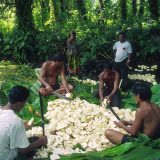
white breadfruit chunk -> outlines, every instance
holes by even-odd
[[[73,94],[71,93],[66,93],[65,97],[66,96],[68,98],[72,99],[73,98]]]

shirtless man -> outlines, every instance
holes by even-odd
[[[39,90],[40,92],[43,96],[47,96],[51,94],[52,94],[52,92],[56,90],[57,92],[62,93],[68,93],[72,91],[73,87],[74,86],[68,85],[68,84],[65,78],[65,74],[64,63],[65,59],[63,54],[58,54],[54,56],[53,61],[48,61],[43,64],[39,79],[39,80],[42,84],[42,86]],[[62,85],[60,86],[57,81],[58,81],[58,76],[61,75],[61,77]]]
[[[106,98],[111,101],[111,106],[115,106],[120,107],[121,103],[120,93],[118,89],[119,88],[120,78],[119,73],[115,71],[112,71],[112,65],[111,63],[107,63],[104,67],[104,69],[99,76],[99,82],[100,80],[99,87],[99,95],[101,103],[105,98]],[[105,83],[105,87],[104,85]]]
[[[105,135],[112,143],[116,144],[120,144],[128,142],[133,138],[136,137],[139,132],[140,132],[148,136],[153,139],[156,139],[160,137],[160,109],[156,106],[150,102],[150,101],[152,94],[149,86],[145,84],[141,83],[137,83],[133,88],[133,92],[135,96],[135,100],[138,106],[137,110],[136,111],[135,119],[133,122],[129,121],[123,121],[115,122],[115,125],[118,127],[123,129],[131,135],[129,135],[120,133],[120,132],[109,129],[106,130]]]

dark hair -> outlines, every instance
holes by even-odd
[[[64,54],[60,53],[59,53],[55,55],[54,55],[52,59],[52,60],[56,62],[56,61],[61,62],[65,62],[65,58]]]
[[[22,86],[16,85],[18,86],[15,86],[9,91],[8,100],[11,104],[14,104],[18,102],[25,102],[29,96],[30,93],[28,89]]]
[[[120,32],[118,35],[120,36],[121,35],[125,37],[126,39],[126,33],[124,32]]]
[[[104,64],[104,69],[108,69],[112,70],[113,64],[112,62],[108,62]]]
[[[140,99],[143,101],[150,101],[152,96],[152,93],[149,85],[144,82],[136,82],[133,86],[132,88],[133,94],[138,95],[139,95]]]

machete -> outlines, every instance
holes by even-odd
[[[119,116],[117,114],[113,109],[110,104],[110,101],[106,99],[107,100],[106,104],[106,108],[108,108],[116,118],[120,121],[121,120]]]
[[[121,119],[120,118],[110,105],[108,105],[108,107],[115,117],[120,121]]]
[[[72,99],[67,97],[63,94],[58,93],[57,91],[52,91],[52,94],[58,97],[59,98],[65,99],[66,100],[71,101]]]
[[[43,137],[45,134],[45,132],[44,123],[45,125],[44,120],[44,112],[43,108],[44,110],[43,106],[44,108],[43,103],[43,99],[41,93],[39,91],[40,104],[41,113],[42,125]]]

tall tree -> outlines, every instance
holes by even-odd
[[[52,0],[52,2],[54,13],[55,21],[58,22],[59,20],[60,14],[59,1],[57,0]]]
[[[32,12],[32,8],[33,0],[15,0],[16,12],[17,20],[18,24],[18,28],[24,30],[34,30],[34,26]]]
[[[135,15],[137,14],[137,0],[132,0],[132,14]]]
[[[102,11],[104,9],[104,5],[103,0],[99,0],[100,8]]]
[[[121,15],[122,19],[123,20],[127,19],[127,7],[126,0],[120,0],[121,11]]]
[[[151,13],[151,17],[154,19],[157,19],[159,15],[158,10],[158,0],[148,0],[150,13]]]
[[[68,10],[68,1],[66,0],[60,0],[60,5],[61,11],[62,13],[66,13]]]
[[[50,9],[49,4],[49,0],[40,0],[41,7],[41,11],[42,25],[44,29],[45,27],[45,22],[49,19],[50,15]]]
[[[139,7],[139,14],[138,12],[140,18],[141,17],[144,15],[144,6],[145,0],[140,0]]]
[[[85,21],[87,19],[86,15],[86,11],[85,2],[84,0],[77,0],[77,5],[78,9],[82,16]]]

